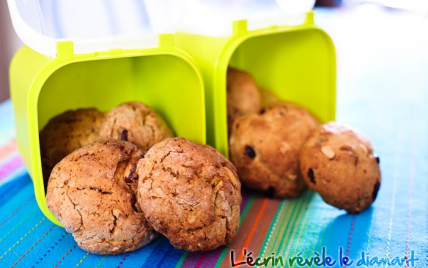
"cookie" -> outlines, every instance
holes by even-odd
[[[368,207],[375,201],[381,182],[381,174],[379,164],[379,157],[373,155],[373,149],[368,139],[351,129],[337,123],[331,122],[321,126],[315,131],[312,134],[301,150],[300,159],[300,165],[301,171],[308,186],[319,193],[325,202],[340,209],[344,209],[350,213],[356,213],[361,211]]]
[[[131,143],[114,140],[104,142],[98,142],[79,149],[71,153],[55,166],[50,177],[47,192],[47,206],[65,228],[67,232],[72,234],[79,247],[88,252],[96,254],[118,254],[133,251],[146,245],[156,237],[156,233],[147,221],[136,199],[135,193],[138,181],[136,171],[137,163],[143,156],[143,152]]]
[[[107,140],[112,139],[128,141],[136,145],[142,150],[146,151],[153,145],[169,137],[173,137],[173,133],[163,119],[153,110],[149,107],[139,102],[128,102],[113,108],[110,112],[107,113],[104,121],[99,131],[100,139],[104,141]]]
[[[104,114],[96,109],[92,108],[80,109],[73,111],[67,111],[51,119],[39,134],[40,146],[43,175],[46,187],[49,176],[54,166],[66,156],[75,150],[84,146],[91,144],[97,140],[99,128],[104,117]]]
[[[169,138],[155,145],[148,151],[143,159],[139,161],[137,171],[139,176],[138,193],[137,199],[148,220],[155,230],[166,236],[174,247],[190,251],[206,251],[215,249],[231,242],[238,228],[240,220],[241,186],[234,166],[223,156],[210,146],[193,143],[183,138]]]
[[[230,156],[232,162],[237,168],[240,179],[243,185],[248,188],[264,192],[269,196],[280,198],[294,198],[300,196],[306,187],[299,170],[298,160],[301,147],[308,137],[318,124],[317,119],[304,109],[296,105],[288,103],[280,103],[269,107],[263,110],[258,114],[249,115],[238,118],[235,122],[233,126],[229,143]]]
[[[264,88],[260,88],[260,90],[262,105],[264,107],[268,107],[282,102],[276,95],[275,93],[269,90]]]
[[[238,117],[249,114],[258,113],[262,108],[261,100],[261,96],[255,80],[250,74],[240,70],[233,68],[229,67],[227,73],[227,111],[228,127],[229,132],[233,123]]]

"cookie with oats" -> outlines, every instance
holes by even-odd
[[[209,146],[191,142],[183,138],[168,138],[150,148],[143,159],[139,161],[137,171],[139,178],[137,199],[149,222],[155,230],[166,236],[174,247],[190,251],[209,251],[230,243],[234,237],[240,223],[241,185],[237,176],[235,167],[223,156],[213,148]]]
[[[157,114],[153,109],[142,103],[138,102],[127,102],[111,109],[106,115],[99,131],[99,136],[102,141],[113,139],[131,142],[144,151],[147,151],[150,147],[168,137],[173,137],[173,133],[162,117]]]
[[[303,192],[306,186],[300,173],[298,160],[301,147],[318,124],[317,119],[310,114],[307,110],[294,104],[288,103],[279,103],[264,109],[258,114],[249,115],[238,118],[233,125],[229,142],[229,150],[232,163],[237,167],[238,173],[242,183],[245,187],[263,192],[272,197],[281,198],[294,198],[300,196]]]
[[[355,131],[341,124],[331,122],[317,128],[312,134],[301,150],[300,157],[300,169],[309,188],[318,192],[325,202],[340,209],[344,209],[350,213],[358,213],[371,205],[376,199],[381,183],[380,158],[373,154],[373,149],[369,140]]]
[[[143,156],[143,152],[134,145],[123,141],[112,140],[105,142],[98,142],[79,149],[71,153],[55,166],[50,176],[47,191],[47,206],[65,228],[67,232],[71,233],[79,247],[86,251],[97,254],[119,254],[132,251],[142,247],[150,242],[156,237],[156,233],[146,220],[144,214],[136,200],[135,193],[137,186],[138,176],[136,172],[137,163]]]

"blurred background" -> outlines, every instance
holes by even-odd
[[[423,70],[428,71],[428,63],[426,59],[427,38],[428,28],[428,0],[316,0],[315,21],[330,34],[335,43],[338,55],[338,90],[343,86],[342,82],[347,79],[346,74],[353,74],[357,71],[362,72],[364,68],[357,69],[360,65],[376,64],[380,59],[384,63],[383,67],[386,67],[386,63],[400,57],[402,68],[408,63],[407,70],[417,68],[419,72]],[[9,98],[9,91],[8,70],[11,59],[22,43],[13,30],[6,1],[0,0],[0,102]]]
[[[7,1],[1,0],[0,3],[0,102],[1,102],[9,98],[9,88],[8,71],[10,62],[12,57],[22,44],[22,43],[15,33],[11,23],[9,12],[8,13]]]

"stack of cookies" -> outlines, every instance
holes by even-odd
[[[43,173],[47,190],[47,206],[73,236],[80,247],[89,252],[99,254],[119,254],[136,250],[151,242],[160,233],[167,237],[176,248],[192,251],[212,250],[231,242],[240,223],[241,183],[248,188],[259,191],[276,198],[295,198],[300,196],[307,187],[318,192],[325,202],[351,213],[360,212],[372,204],[376,198],[381,182],[379,158],[373,154],[373,148],[366,138],[348,127],[332,122],[322,125],[319,120],[304,108],[292,103],[281,101],[270,91],[259,88],[254,78],[246,72],[229,67],[227,81],[227,99],[229,142],[231,162],[210,146],[194,143],[182,138],[173,138],[173,132],[159,115],[149,107],[139,102],[124,103],[105,113],[92,108],[66,112],[53,118],[40,133],[40,144]]]
[[[68,111],[53,118],[47,124],[40,133],[40,147],[44,179],[46,186],[50,175],[54,166],[69,154],[77,149],[93,143],[113,139],[117,140],[128,141],[136,145],[145,153],[154,144],[161,141],[166,138],[173,137],[173,133],[162,118],[153,110],[149,107],[139,102],[128,102],[114,108],[106,114],[94,108],[81,109],[73,111]]]
[[[163,119],[150,108],[139,102],[129,102],[114,108],[105,114],[95,109],[82,109],[75,111],[69,111],[52,119],[40,133],[40,142],[43,170],[47,185],[47,204],[49,208],[82,249],[95,254],[118,254],[133,251],[146,245],[156,238],[158,233],[165,235],[176,248],[194,251],[212,250],[220,246],[230,243],[237,231],[240,220],[241,186],[235,167],[224,157],[210,146],[194,143],[182,138],[173,138],[173,133]]]
[[[227,81],[227,98],[229,141],[229,150],[232,163],[236,166],[241,183],[248,188],[263,192],[269,196],[279,198],[294,198],[300,196],[307,187],[318,192],[326,202],[336,207],[352,213],[360,212],[369,206],[375,200],[380,187],[381,177],[379,165],[379,157],[375,156],[370,142],[364,137],[348,127],[332,122],[324,125],[306,109],[297,105],[279,100],[273,93],[265,89],[260,90],[254,78],[246,72],[229,67]]]

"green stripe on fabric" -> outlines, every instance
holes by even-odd
[[[302,214],[303,218],[302,222],[297,225],[300,227],[295,229],[295,233],[293,237],[294,238],[297,231],[298,231],[297,239],[296,242],[292,241],[288,246],[286,251],[285,252],[284,256],[287,256],[292,247],[291,248],[292,244],[294,248],[292,255],[291,253],[291,256],[295,256],[296,251],[303,233],[308,233],[308,227],[312,229],[313,229],[313,226],[308,226],[307,222],[310,214],[310,207],[314,194],[313,192],[310,192],[308,200],[306,203],[306,206]]]
[[[304,254],[306,254],[303,256],[311,256],[315,251],[319,252],[322,244],[322,242],[324,238],[326,231],[327,228],[324,228],[322,232],[322,233],[321,237],[319,237],[317,242],[315,243],[313,243],[313,247],[309,248]],[[314,224],[313,223],[313,228],[310,230],[313,231],[315,227],[315,226],[319,226]],[[317,218],[316,215],[312,218],[316,219]],[[318,203],[319,201],[319,195],[317,199]]]
[[[95,268],[97,268],[104,262],[107,257],[108,259],[108,255],[104,255],[102,259],[100,261]]]
[[[222,252],[215,266],[215,268],[218,268],[221,264],[222,263],[229,248],[225,248]]]
[[[244,210],[241,215],[240,220],[240,225],[241,225],[252,204],[254,200],[256,195],[254,194],[252,194],[245,208],[244,209]]]
[[[252,194],[246,206],[241,215],[240,220],[240,225],[241,225],[249,210],[255,198],[256,194]],[[229,247],[226,247],[222,252],[215,266],[215,268],[217,268],[220,266],[224,259],[226,254],[229,249]]]
[[[275,246],[280,236],[281,232],[283,229],[281,224],[284,222],[284,218],[290,214],[290,211],[294,211],[293,210],[297,203],[295,202],[284,201],[284,204],[279,216],[277,222],[279,222],[279,228],[278,231],[280,232],[275,234],[275,238],[269,248],[268,245],[266,245],[265,251],[262,253],[265,254],[266,252],[270,247],[271,250]]]
[[[286,201],[286,200],[282,201],[281,201],[279,206],[277,210],[267,233],[265,237],[265,239],[261,247],[261,251],[260,251],[263,255],[261,256],[264,256],[264,254],[266,250],[267,245],[270,240],[271,236],[271,234],[275,228],[276,227],[279,214],[282,212],[282,209]],[[255,267],[259,267],[261,266],[257,266]]]
[[[289,225],[292,219],[297,212],[299,210],[295,208],[302,203],[300,200],[286,200],[288,201],[283,201],[281,210],[279,216],[278,214],[277,222],[281,223],[285,221],[285,219],[289,219],[291,220],[287,220],[287,224],[284,227],[286,228],[279,228],[277,234],[272,234],[270,235],[275,235],[275,239],[271,245],[269,245],[269,243],[266,244],[265,249],[262,256],[266,256],[266,254],[269,250],[269,256],[271,252],[272,253],[275,253],[275,250],[277,247],[278,238],[281,237],[281,241],[278,246],[279,248],[284,238],[284,234],[288,228]]]
[[[190,253],[187,251],[186,250],[180,259],[175,267],[176,268],[182,267],[181,266],[188,255]]]
[[[267,245],[270,240],[271,234],[274,229],[276,226],[279,214],[280,214],[284,205],[286,201],[287,200],[285,200],[281,202],[279,207],[276,212],[271,224],[271,225],[268,230],[267,234],[261,248],[261,252],[264,254]]]
[[[296,222],[299,217],[301,210],[303,206],[306,202],[308,198],[308,192],[306,192],[304,197],[303,200],[299,198],[298,207],[294,212],[293,210],[294,215],[291,220],[287,224],[286,231],[282,237],[280,242],[279,245],[277,252],[282,252],[285,250],[285,246],[284,241],[289,241],[290,236],[291,232],[291,228],[288,227],[293,226],[295,226]],[[292,225],[290,225],[290,222],[292,222]],[[284,239],[287,238],[286,240]]]
[[[283,213],[281,213],[281,218],[280,216],[281,222],[280,220],[281,223],[285,221],[283,220],[288,217],[289,218],[291,218],[296,210],[295,209],[299,202],[295,200],[291,201],[291,200],[284,205],[286,205],[284,209],[283,208]],[[283,237],[283,234],[287,228],[289,221],[287,221],[287,223],[284,227],[286,228],[280,228],[278,234],[276,234],[275,239],[270,247],[266,247],[265,253],[264,251],[263,254],[264,256],[268,250],[271,249],[271,251],[275,249],[277,244],[278,238]],[[291,217],[290,215],[291,212]]]

